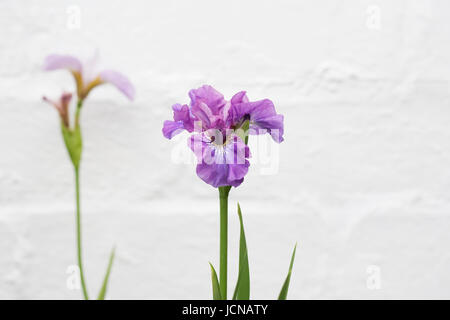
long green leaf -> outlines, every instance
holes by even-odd
[[[216,271],[211,263],[209,263],[211,268],[212,285],[213,293],[213,300],[222,300],[221,294],[220,291],[220,287]]]
[[[248,255],[245,235],[242,215],[241,210],[239,203],[238,204],[238,214],[240,222],[240,239],[239,262],[239,273],[237,282],[235,290],[233,296],[233,300],[250,300],[250,277],[249,268]]]
[[[292,255],[290,263],[289,270],[287,277],[282,287],[281,291],[279,295],[278,300],[286,300],[288,292],[291,275],[294,261],[295,257],[296,250],[297,244],[296,244]]]
[[[111,252],[107,269],[102,286],[97,299],[100,300],[104,300],[106,294],[108,282],[111,270],[115,255],[115,247],[114,247]]]

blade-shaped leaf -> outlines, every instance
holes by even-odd
[[[250,300],[250,278],[247,248],[242,216],[241,209],[238,202],[238,214],[240,222],[240,239],[239,262],[239,273],[237,282],[235,290],[233,296],[233,300]]]
[[[104,300],[106,294],[109,277],[114,259],[115,255],[115,247],[114,247],[111,252],[107,269],[102,286],[97,299],[100,300]]]
[[[289,270],[287,277],[282,287],[281,291],[279,295],[278,300],[286,300],[288,292],[289,286],[292,270],[293,265],[295,257],[296,250],[297,244],[296,244],[292,255],[290,263]]]
[[[219,283],[216,271],[211,263],[209,263],[211,268],[212,285],[213,293],[213,300],[222,300],[221,296]]]

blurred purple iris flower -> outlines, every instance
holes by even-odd
[[[97,54],[84,64],[76,57],[68,55],[51,54],[45,58],[44,66],[44,70],[51,70],[66,69],[70,71],[74,77],[77,87],[77,94],[79,99],[83,101],[93,88],[104,83],[111,83],[129,99],[133,100],[135,96],[135,89],[127,77],[120,73],[112,70],[105,70],[98,72],[95,70],[97,62]]]
[[[275,141],[279,143],[283,141],[283,116],[276,113],[273,103],[267,99],[254,102],[250,102],[245,91],[239,92],[232,97],[230,101],[226,101],[222,94],[209,85],[205,85],[197,89],[189,91],[190,105],[184,105],[176,104],[172,106],[173,112],[173,121],[168,120],[164,122],[162,131],[164,136],[169,139],[182,131],[197,132],[189,138],[188,144],[196,156],[198,161],[196,170],[199,177],[204,181],[214,187],[231,186],[237,187],[242,183],[250,165],[247,159],[251,157],[249,148],[243,140],[242,130],[247,120],[249,125],[248,134],[260,134],[269,133]]]

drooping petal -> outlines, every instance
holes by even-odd
[[[112,70],[105,70],[100,73],[100,78],[102,82],[105,82],[110,83],[113,85],[127,97],[131,100],[133,100],[135,96],[135,89],[134,87],[127,77],[120,73]]]
[[[260,134],[269,133],[275,141],[279,143],[283,141],[284,127],[283,123],[284,119],[283,115],[277,114],[272,101],[268,99],[258,101],[236,104],[234,110],[236,118],[242,118],[249,117],[250,121],[250,134]]]
[[[214,148],[211,147],[211,140],[209,136],[208,136],[204,133],[199,133],[193,135],[189,137],[188,142],[188,147],[193,151],[195,156],[196,156],[198,162],[204,162],[204,155],[210,155],[214,158]],[[209,163],[212,162],[208,159],[205,160]]]
[[[191,115],[189,108],[187,105],[176,104],[172,106],[173,112],[173,117],[174,121],[179,121],[183,122],[184,130],[185,128],[188,132],[192,132],[194,129],[194,119]]]
[[[260,119],[251,124],[249,134],[263,134],[267,132],[269,133],[275,142],[280,143],[284,140],[283,136],[284,132],[284,125],[283,127],[284,116],[278,114],[276,115]]]
[[[68,69],[71,71],[81,73],[82,71],[82,64],[80,60],[75,57],[68,55],[50,54],[52,55],[49,55],[45,58],[44,63],[43,69],[48,71],[52,70],[63,69]]]
[[[235,187],[239,186],[244,180],[244,176],[248,173],[249,165],[250,165],[248,160],[247,159],[245,165],[230,165],[229,168],[228,180],[228,184]],[[237,178],[240,177],[242,178]]]
[[[162,132],[165,138],[166,137],[168,139],[172,139],[172,137],[178,134],[184,130],[183,122],[179,121],[174,121],[166,120],[163,125]]]
[[[225,186],[229,185],[227,181],[228,170],[228,166],[224,164],[214,164],[210,165],[204,164],[198,164],[196,168],[196,172],[199,177],[205,182],[216,188],[221,186]]]
[[[227,138],[227,142],[223,149],[225,149],[224,153],[226,157],[226,164],[244,164],[247,158],[251,157],[249,148],[240,137],[233,133]]]
[[[227,159],[227,163],[229,164],[228,181],[231,185],[235,186],[234,183],[238,185],[243,182],[244,177],[247,173],[250,164],[247,158],[251,157],[249,148],[237,135],[233,135],[228,139],[232,139],[232,143],[227,143],[225,152]]]
[[[226,145],[217,145],[213,142],[217,141],[210,136],[210,132],[204,132],[192,136],[189,140],[189,146],[193,151],[197,158],[198,162],[196,171],[198,176],[204,181],[214,187],[226,186],[230,185],[236,187],[242,183],[250,165],[247,159],[250,155],[248,147],[240,138],[234,135],[227,137]]]
[[[214,115],[218,115],[220,108],[224,106],[226,102],[223,95],[219,92],[209,85],[204,85],[197,89],[193,89],[189,91],[189,95],[191,100],[191,106],[195,106],[198,102],[202,102],[207,105]]]

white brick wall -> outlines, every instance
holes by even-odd
[[[117,244],[117,258],[111,278],[109,298],[211,298],[208,260],[218,265],[218,193],[195,176],[194,166],[171,163],[171,152],[177,142],[165,140],[161,134],[162,121],[170,117],[173,102],[188,102],[187,91],[202,84],[211,84],[228,96],[244,88],[252,99],[271,98],[285,118],[285,141],[280,147],[280,167],[277,175],[261,175],[254,164],[243,185],[230,193],[230,288],[237,277],[238,223],[234,210],[237,200],[242,204],[247,235],[254,298],[275,298],[281,286],[295,241],[299,242],[289,298],[450,298],[450,170],[450,114],[449,108],[450,52],[450,2],[442,0],[348,1],[106,1],[23,1],[2,0],[0,10],[0,298],[80,298],[82,293],[66,289],[67,267],[75,263],[75,251],[72,170],[61,139],[56,112],[42,102],[41,95],[57,96],[62,89],[73,89],[72,77],[64,72],[43,73],[40,68],[44,57],[50,53],[91,54],[97,47],[105,65],[127,73],[137,87],[137,101],[130,103],[111,87],[98,88],[89,96],[82,114],[85,148],[82,169],[82,188],[85,264],[91,296],[99,289],[111,245]],[[68,29],[68,8],[74,4],[81,9],[80,29]],[[381,289],[367,289],[371,264],[381,269]]]

